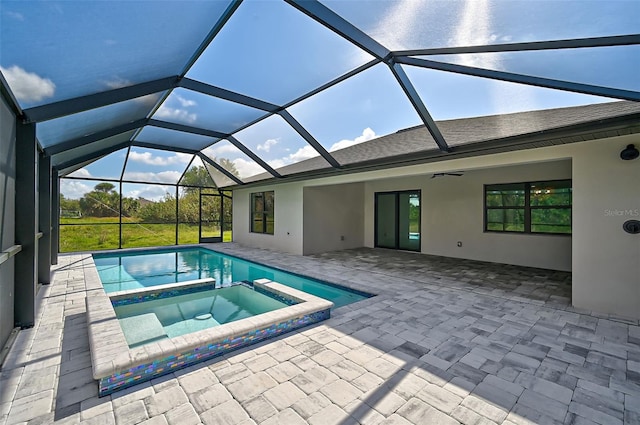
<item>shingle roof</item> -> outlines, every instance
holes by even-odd
[[[516,137],[530,136],[533,143],[533,137],[545,133],[550,133],[546,144],[558,144],[592,139],[598,137],[580,137],[568,140],[566,134],[560,141],[553,131],[567,129],[585,124],[595,124],[601,121],[640,113],[640,103],[634,102],[621,101],[583,106],[552,109],[439,121],[437,124],[454,153],[459,147],[486,142],[496,142]],[[430,153],[440,153],[432,137],[424,125],[406,129],[365,142],[332,152],[337,161],[342,165],[347,165],[372,161],[383,162],[387,159],[391,162],[396,158],[414,154],[418,156]],[[328,164],[319,156],[284,167],[277,170],[284,175],[314,171],[325,169],[330,170]],[[257,180],[264,179],[266,175],[260,175],[248,180]],[[447,154],[440,156],[441,161],[447,159]],[[532,143],[523,147],[536,147]],[[640,127],[640,115],[636,123]],[[536,144],[540,145],[540,140],[536,140]]]

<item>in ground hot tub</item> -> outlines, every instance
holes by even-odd
[[[211,278],[192,282],[158,286],[148,289],[117,292],[108,295],[101,289],[91,290],[86,299],[89,336],[94,378],[99,381],[99,395],[103,396],[191,365],[329,318],[334,303],[264,278],[247,284],[215,289]]]

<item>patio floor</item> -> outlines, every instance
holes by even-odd
[[[320,324],[142,384],[104,398],[97,398],[97,384],[92,378],[85,314],[84,257],[80,254],[60,256],[52,283],[38,293],[38,318],[35,328],[21,331],[0,372],[0,425],[21,423],[118,424],[287,424],[533,424],[640,424],[640,329],[637,321],[596,315],[570,307],[571,274],[377,249],[358,249],[305,257],[242,247],[235,244],[218,244],[214,249],[378,294],[376,297],[332,311],[332,318]]]

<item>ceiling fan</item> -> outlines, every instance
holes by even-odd
[[[464,175],[464,172],[460,171],[458,172],[448,172],[434,173],[431,177],[431,179],[438,177],[450,176],[454,176],[459,177]]]

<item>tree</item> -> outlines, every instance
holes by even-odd
[[[95,186],[93,191],[86,193],[79,201],[79,207],[82,215],[94,217],[117,217],[119,214],[119,194],[114,190],[115,186],[110,183],[100,183]]]
[[[77,217],[81,210],[80,207],[79,200],[75,199],[69,199],[65,198],[64,194],[61,193],[59,203],[61,214],[61,216],[66,217]]]
[[[235,176],[239,178],[241,176],[240,175],[235,165],[231,160],[224,158],[220,158],[219,161],[220,166]]]
[[[180,183],[182,185],[194,186],[207,187],[214,187],[215,185],[207,169],[203,166],[193,166],[188,170],[186,171]],[[194,188],[185,188],[185,190],[189,190]]]
[[[152,223],[172,223],[176,221],[176,198],[168,193],[167,192],[162,200],[155,202],[151,202],[144,205],[139,208],[137,215],[143,222]]]
[[[97,184],[94,188],[94,190],[98,192],[109,193],[115,190],[115,185],[112,184],[107,182]]]
[[[140,207],[140,202],[136,199],[130,197],[122,198],[122,215],[126,217],[131,217],[136,215]]]

